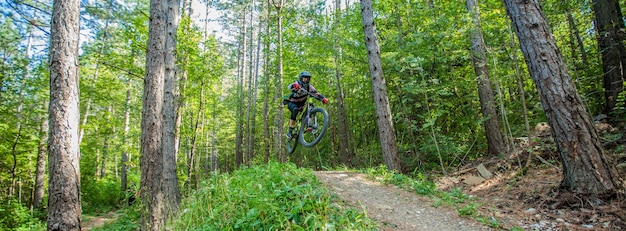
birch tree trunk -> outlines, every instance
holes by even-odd
[[[47,225],[47,230],[62,231],[81,230],[80,171],[79,124],[79,68],[78,64],[79,16],[79,0],[54,0],[50,39],[50,90],[48,150],[49,158],[49,179]]]
[[[485,130],[488,146],[488,152],[489,156],[496,156],[506,152],[506,146],[503,139],[501,128],[496,110],[496,104],[494,98],[494,94],[490,80],[486,58],[486,48],[482,32],[480,18],[479,8],[475,0],[467,0],[466,2],[467,8],[472,17],[473,26],[470,30],[470,36],[472,47],[472,59],[478,85],[479,98],[484,121],[483,123]]]
[[[374,17],[371,0],[360,0],[361,6],[362,22],[364,30],[365,39],[368,55],[369,68],[373,87],[373,96],[376,109],[377,123],[381,145],[383,160],[389,170],[395,170],[402,173],[402,167],[399,159],[393,120],[388,99],[386,86],[381,63],[380,53],[374,20]]]
[[[537,88],[542,106],[550,125],[563,165],[563,176],[562,187],[572,192],[586,194],[596,195],[616,192],[624,186],[615,169],[607,160],[604,155],[601,141],[596,131],[583,103],[576,90],[563,59],[541,10],[538,0],[504,0],[507,11],[511,18],[530,73]]]

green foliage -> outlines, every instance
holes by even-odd
[[[46,226],[44,222],[32,217],[28,208],[20,203],[14,200],[7,201],[3,201],[0,205],[0,230],[14,230],[18,231],[35,230],[46,230]]]
[[[85,175],[81,175],[81,200],[83,212],[89,214],[101,214],[106,213],[120,207],[122,205],[125,198],[125,194],[121,190],[120,180],[114,178],[96,179],[92,177],[82,177]]]
[[[316,179],[310,170],[298,168],[292,164],[285,164],[271,163],[268,165],[246,168],[235,171],[231,174],[225,174],[215,175],[206,181],[202,182],[199,189],[182,202],[181,208],[185,208],[178,218],[174,220],[171,228],[175,230],[374,230],[375,226],[362,212],[354,210],[343,210],[336,206],[337,200],[332,198]]]

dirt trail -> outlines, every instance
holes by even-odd
[[[472,220],[461,218],[458,216],[456,211],[433,207],[433,202],[429,199],[412,194],[392,185],[386,185],[367,179],[365,175],[360,173],[336,171],[323,171],[314,173],[320,181],[332,192],[337,194],[342,200],[358,209],[363,208],[367,211],[367,216],[377,221],[381,224],[381,229],[386,231],[405,230],[489,230],[489,228],[479,224]]]

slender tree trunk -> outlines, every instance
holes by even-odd
[[[108,157],[109,147],[110,138],[110,134],[114,134],[114,132],[112,132],[112,127],[106,127],[105,130],[104,139],[102,149],[102,158],[99,178],[105,178],[106,174],[106,169]],[[106,116],[108,121],[111,121],[112,106],[108,106],[107,109],[107,114]],[[113,126],[110,124],[106,126]]]
[[[615,169],[607,160],[604,155],[600,139],[587,112],[583,103],[576,90],[563,59],[541,10],[538,0],[521,1],[517,0],[504,0],[505,6],[511,18],[530,73],[538,90],[542,106],[550,125],[563,165],[563,176],[562,187],[572,192],[595,195],[616,192],[624,186]]]
[[[235,155],[236,167],[238,167],[244,163],[244,159],[243,142],[244,136],[243,132],[244,114],[243,108],[244,102],[244,95],[243,91],[244,87],[244,82],[246,70],[246,58],[247,42],[246,37],[247,33],[246,16],[246,8],[244,8],[243,17],[241,40],[242,48],[239,53],[238,80],[238,96],[237,101],[238,103],[237,108],[236,137],[236,141]]]
[[[394,125],[388,99],[386,86],[381,63],[380,51],[377,37],[371,0],[361,0],[361,11],[366,45],[368,52],[368,57],[369,67],[373,88],[373,96],[376,107],[377,123],[381,145],[383,160],[388,169],[403,172],[401,164],[398,155]]]
[[[342,58],[342,48],[339,44],[338,32],[336,32],[334,37],[335,51],[334,55],[335,71],[336,84],[337,94],[336,98],[337,104],[337,117],[338,135],[339,141],[338,145],[342,163],[348,166],[352,166],[352,162],[354,157],[350,149],[350,145],[349,126],[344,104],[344,97],[341,85],[341,79],[343,75],[341,62]],[[341,9],[341,0],[335,0],[335,30],[338,30],[340,25]]]
[[[33,208],[37,209],[41,209],[44,196],[45,188],[45,181],[46,155],[46,148],[47,150],[46,141],[48,138],[48,132],[49,127],[48,118],[43,118],[45,119],[41,119],[40,140],[38,146],[38,150],[36,170],[35,181],[35,186],[33,198]],[[45,105],[43,108],[47,108]],[[46,104],[47,102],[43,102]]]
[[[270,88],[269,85],[272,78],[270,76],[270,61],[269,57],[270,49],[270,30],[271,8],[269,0],[267,0],[267,10],[266,33],[265,49],[264,56],[265,60],[263,73],[264,77],[263,85],[264,91],[263,113],[264,123],[264,134],[265,156],[265,162],[269,164],[271,145],[271,141],[269,121],[270,116],[269,115]]]
[[[580,50],[581,54],[582,65],[583,67],[587,67],[589,65],[587,59],[586,49],[585,48],[581,37],[580,36],[580,32],[578,28],[575,20],[571,12],[568,1],[565,1],[566,7],[566,11],[568,24],[570,29],[570,33],[571,37],[570,36],[570,41],[572,48],[572,57],[574,61],[576,58],[575,49],[576,51],[576,45]]]
[[[283,67],[282,46],[282,8],[284,4],[284,0],[272,0],[272,4],[273,4],[277,11],[277,34],[278,38],[277,45],[277,60],[278,62],[277,67],[275,99],[275,103],[277,106],[277,113],[275,117],[275,130],[274,135],[275,145],[274,149],[277,154],[277,159],[282,162],[285,162],[287,159],[284,148],[284,140],[283,136],[284,128],[284,105],[280,102],[282,99],[281,91],[282,92]]]
[[[62,231],[81,230],[80,172],[79,123],[79,76],[78,57],[79,23],[79,0],[55,0],[53,6],[50,45],[50,75],[49,136],[48,141],[49,177],[47,230]]]
[[[128,142],[128,136],[130,129],[130,115],[131,103],[132,81],[130,77],[128,79],[128,87],[126,93],[126,101],[124,121],[124,131],[122,139],[122,146],[121,169],[121,191],[126,192],[128,188],[128,180],[127,176],[128,168],[127,170],[128,156],[129,145]]]
[[[485,130],[488,146],[488,154],[491,156],[496,156],[506,152],[500,124],[498,118],[492,85],[490,80],[486,58],[486,49],[481,27],[479,8],[475,0],[467,0],[466,2],[468,10],[472,16],[473,26],[470,31],[470,35],[472,47],[472,59],[478,85],[479,96],[483,117]]]
[[[194,162],[196,157],[198,138],[201,134],[200,133],[200,128],[205,126],[199,123],[203,121],[204,99],[204,81],[201,81],[200,90],[201,88],[200,97],[199,108],[198,108],[195,120],[193,123],[193,133],[191,137],[191,142],[188,159],[187,166],[188,170],[187,175],[188,188],[191,189],[196,182],[193,181],[194,166]]]
[[[255,77],[253,77],[251,85],[253,85],[252,90],[252,102],[250,107],[251,113],[250,111],[251,117],[250,128],[249,132],[250,136],[249,148],[249,157],[251,160],[254,158],[255,146],[256,121],[256,114],[258,91],[258,83],[260,56],[261,39],[260,30],[261,23],[259,23],[258,26],[257,36],[256,55],[254,63],[254,75],[251,71],[250,75]],[[260,16],[258,21],[261,21]]]
[[[166,23],[165,59],[164,88],[162,118],[163,123],[162,132],[163,172],[163,192],[166,200],[165,204],[166,218],[171,218],[175,216],[178,211],[181,198],[176,167],[177,161],[177,111],[178,107],[177,102],[178,94],[177,96],[176,81],[177,75],[176,58],[177,30],[179,26],[180,10],[180,0],[167,0]]]
[[[626,78],[626,47],[624,43],[625,38],[624,33],[625,26],[618,0],[593,0],[593,7],[596,19],[596,27],[599,50],[602,56],[602,61],[604,73],[605,104],[604,113],[609,116],[616,105],[619,94],[623,91]]]

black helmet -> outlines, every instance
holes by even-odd
[[[306,77],[310,78],[309,79],[310,82],[311,75],[310,73],[306,71],[302,71],[299,75],[299,80],[302,81],[302,78]]]

